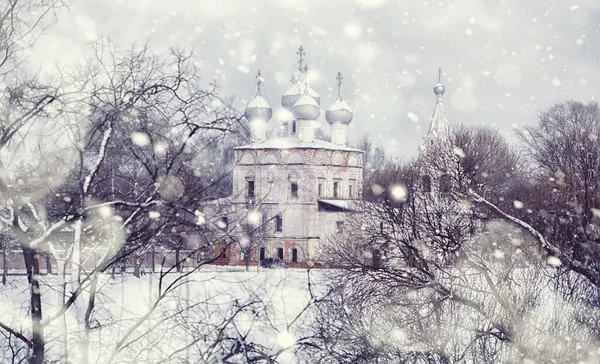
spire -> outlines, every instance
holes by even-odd
[[[445,87],[441,81],[442,75],[441,66],[438,71],[438,81],[434,87],[434,92],[436,96],[436,106],[432,118],[428,134],[426,137],[426,146],[433,145],[436,141],[440,144],[448,144],[449,146],[450,140],[449,125],[443,107],[442,97],[445,91]]]

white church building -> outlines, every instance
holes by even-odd
[[[267,125],[273,115],[272,109],[264,97],[260,70],[257,76],[257,94],[247,105],[244,116],[251,134],[251,144],[235,148],[235,165],[233,169],[233,194],[221,202],[224,222],[222,228],[227,232],[222,242],[215,245],[215,255],[218,259],[217,263],[234,265],[243,264],[248,260],[254,263],[271,256],[282,259],[292,266],[317,266],[324,263],[320,257],[320,243],[334,234],[343,232],[345,219],[352,218],[352,206],[363,198],[363,151],[349,147],[347,141],[348,127],[353,118],[352,110],[343,96],[342,75],[338,72],[337,96],[334,102],[328,106],[325,117],[330,127],[330,141],[316,139],[317,120],[321,114],[321,101],[318,93],[309,86],[307,78],[308,68],[304,59],[304,51],[301,46],[298,51],[298,73],[292,77],[292,85],[281,98],[281,105],[290,113],[290,120],[280,120],[285,130],[285,136],[271,139],[266,138]],[[441,106],[440,84],[435,89],[438,100],[430,134],[441,128],[448,128]]]

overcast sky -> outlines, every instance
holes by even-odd
[[[321,96],[324,110],[332,103],[336,71],[344,73],[345,86],[354,114],[350,138],[355,140],[367,131],[375,142],[397,156],[414,156],[425,132],[436,102],[432,89],[436,80],[438,67],[442,67],[446,91],[444,102],[450,123],[485,124],[496,126],[509,136],[514,125],[534,122],[536,113],[555,102],[571,99],[586,101],[598,98],[600,38],[600,0],[464,0],[459,1],[327,0],[73,0],[71,8],[59,14],[58,21],[37,44],[33,60],[41,64],[70,61],[85,51],[86,43],[100,35],[108,35],[121,44],[150,39],[151,46],[162,53],[174,44],[194,50],[207,80],[215,78],[224,86],[224,94],[236,94],[244,104],[252,95],[255,72],[260,68],[265,77],[266,98],[276,112],[280,107],[281,94],[289,87],[289,80],[296,63],[296,49],[300,44],[304,46],[311,71],[311,85]],[[326,127],[323,110],[321,119]]]

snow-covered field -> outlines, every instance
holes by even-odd
[[[207,267],[184,278],[177,273],[167,275],[160,284],[161,292],[174,283],[174,289],[163,298],[159,300],[159,274],[149,274],[137,279],[129,274],[117,276],[114,280],[108,275],[102,276],[91,321],[89,363],[122,362],[217,362],[234,351],[254,351],[269,355],[277,355],[280,362],[294,362],[294,344],[298,329],[306,325],[310,312],[304,310],[310,300],[307,270],[266,270],[253,267],[247,273],[240,267]],[[62,301],[56,275],[40,277],[44,306],[44,320],[48,359],[60,360],[66,352],[70,363],[80,362],[80,344],[84,334],[84,319],[88,301],[87,294],[63,315],[56,315]],[[0,289],[0,321],[22,332],[29,338],[31,322],[28,316],[28,287],[25,276],[11,276],[8,284]],[[8,348],[9,344],[22,347],[22,343],[12,337],[0,336],[0,363],[9,362],[15,354]],[[310,271],[311,284],[322,274],[317,271]],[[228,359],[236,362],[234,355]],[[243,343],[253,343],[245,347]]]

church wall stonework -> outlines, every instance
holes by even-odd
[[[336,232],[337,221],[342,221],[347,213],[319,212],[318,207],[318,199],[356,200],[362,198],[363,157],[360,150],[339,150],[332,144],[331,149],[323,148],[262,149],[255,147],[251,149],[237,148],[235,152],[236,164],[233,171],[233,191],[231,202],[234,211],[243,214],[253,209],[260,210],[265,225],[263,241],[254,251],[253,260],[258,259],[260,248],[265,248],[265,257],[277,257],[279,247],[284,249],[284,260],[291,262],[293,248],[297,253],[297,265],[319,264],[321,252],[320,242]],[[243,264],[243,252],[238,248],[237,252],[233,248],[229,264]],[[283,222],[281,231],[276,231],[276,215],[281,215]],[[253,181],[254,195],[249,190],[249,181]],[[292,191],[292,182],[297,186],[296,196]],[[333,189],[337,182],[337,194]]]

